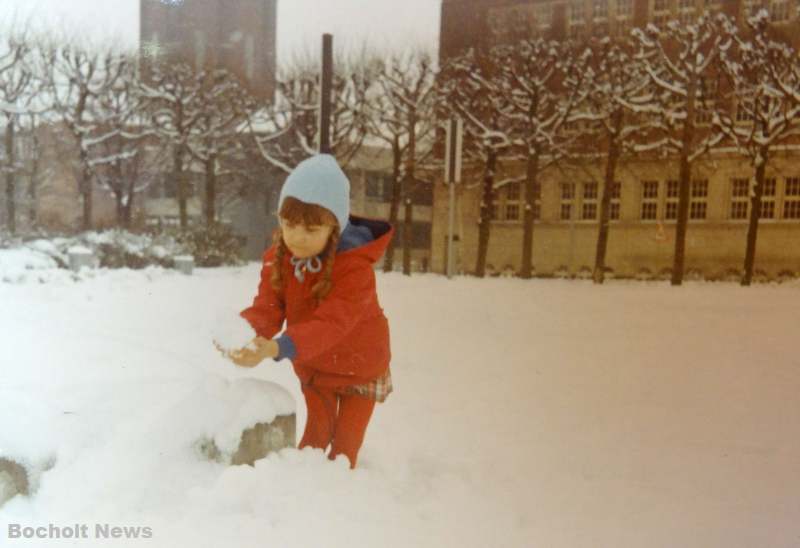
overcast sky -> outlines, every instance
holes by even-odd
[[[366,41],[382,47],[401,47],[418,45],[435,50],[438,39],[441,0],[278,0],[278,56],[283,59],[292,51],[303,48],[315,53],[320,47],[320,35],[324,32],[333,32],[336,48]],[[30,19],[35,26],[67,30],[71,34],[86,35],[100,40],[113,38],[128,46],[138,45],[139,21],[139,0],[0,0],[0,21],[9,21],[15,14],[17,20]]]

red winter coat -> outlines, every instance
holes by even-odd
[[[375,239],[359,247],[337,252],[332,272],[332,289],[317,308],[310,290],[323,274],[306,271],[304,283],[299,282],[289,261],[290,254],[285,254],[282,265],[284,288],[281,294],[276,293],[270,283],[275,253],[275,245],[265,250],[258,293],[251,306],[239,313],[250,323],[258,336],[271,339],[280,331],[286,319],[286,333],[294,342],[297,352],[293,362],[294,369],[303,384],[307,384],[313,375],[313,384],[338,387],[366,383],[374,380],[388,370],[390,359],[390,343],[388,322],[378,302],[373,264],[381,258],[395,230],[386,222],[359,218],[351,215],[349,222],[369,227]]]

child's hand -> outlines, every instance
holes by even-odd
[[[279,349],[276,341],[260,337],[256,337],[242,349],[224,350],[215,340],[214,343],[217,348],[224,356],[232,361],[237,365],[244,367],[253,367],[257,365],[265,358],[273,358],[277,356]]]

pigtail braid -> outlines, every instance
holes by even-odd
[[[284,284],[282,268],[284,256],[287,252],[287,249],[282,237],[282,232],[279,226],[273,233],[273,244],[275,244],[276,248],[270,283],[275,291],[279,293],[282,292]]]
[[[316,300],[318,306],[324,298],[329,294],[332,288],[332,273],[337,249],[340,238],[339,232],[339,228],[335,227],[331,234],[325,251],[321,278],[312,288],[312,294]]]

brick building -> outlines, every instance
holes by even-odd
[[[471,46],[486,46],[534,35],[553,39],[627,34],[632,28],[673,19],[692,21],[703,9],[720,10],[738,19],[767,3],[748,1],[654,0],[442,0],[440,55],[444,60]],[[677,210],[678,159],[642,157],[624,159],[618,169],[612,202],[606,265],[618,276],[667,277],[672,264]],[[687,277],[725,278],[737,276],[743,267],[749,210],[748,188],[754,170],[746,157],[732,150],[720,149],[694,162],[685,265]],[[533,261],[537,275],[590,276],[594,262],[599,223],[599,201],[605,166],[602,156],[594,165],[543,171],[539,176],[540,198],[535,205]],[[800,151],[789,148],[774,155],[769,162],[755,266],[757,274],[769,279],[800,272]],[[521,268],[523,225],[523,189],[518,182],[497,189],[487,261],[489,270],[515,272]],[[482,172],[479,166],[465,169],[465,182],[458,187],[457,232],[460,241],[456,249],[457,270],[473,272],[477,260],[478,224]],[[435,184],[431,257],[433,271],[445,270],[448,202],[446,185]],[[781,0],[769,2],[775,31],[789,41],[796,42],[800,26],[796,2]],[[524,166],[505,165],[497,180],[524,172]]]

